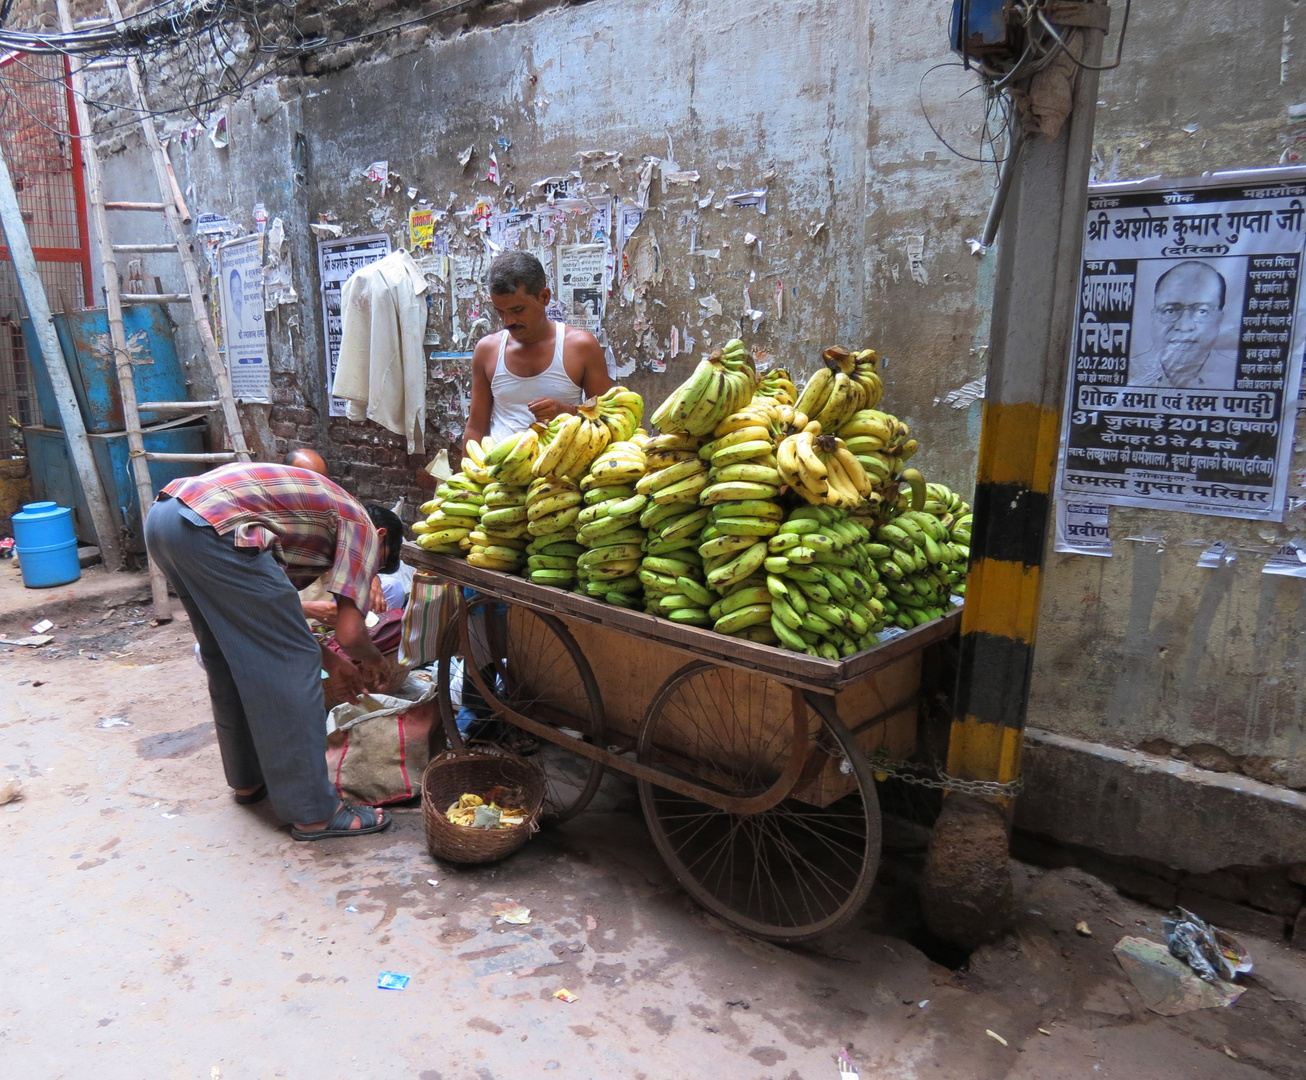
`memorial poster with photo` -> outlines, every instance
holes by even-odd
[[[1306,171],[1221,174],[1204,180],[1101,185],[1090,187],[1082,265],[1071,344],[1059,477],[1061,499],[1255,519],[1282,520],[1302,367],[1302,342],[1297,317],[1306,233]]]
[[[265,316],[262,234],[255,233],[221,243],[218,252],[218,280],[224,351],[233,395],[238,401],[265,402],[270,400],[270,374]]]

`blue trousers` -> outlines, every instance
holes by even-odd
[[[164,572],[189,615],[207,673],[217,739],[228,785],[237,789],[266,784],[273,810],[285,821],[307,823],[331,818],[339,799],[327,772],[325,710],[321,681],[321,652],[303,617],[298,595],[280,564],[267,552],[235,546],[232,535],[223,536],[177,499],[163,499],[150,508],[144,530],[148,554]]]

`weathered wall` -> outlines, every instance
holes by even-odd
[[[1048,559],[1029,723],[1067,735],[1183,758],[1207,769],[1240,771],[1267,782],[1305,789],[1303,662],[1306,658],[1306,582],[1259,573],[1275,542],[1303,532],[1303,512],[1296,508],[1282,525],[1117,508],[1111,511],[1112,559],[1053,554]],[[1306,97],[1306,14],[1292,0],[1271,0],[1251,6],[1229,0],[1205,5],[1136,5],[1123,67],[1103,77],[1096,138],[1099,177],[1124,179],[1161,173],[1179,178],[1211,170],[1275,165],[1295,151],[1306,126],[1288,118],[1288,107]],[[1217,570],[1197,568],[1198,553],[1217,539],[1238,549],[1235,565]],[[1299,453],[1293,465],[1297,485],[1306,458]]]
[[[681,170],[699,170],[698,184],[666,188],[655,178],[641,233],[657,236],[663,278],[630,304],[614,294],[605,324],[622,379],[656,405],[708,348],[740,332],[745,287],[767,316],[749,342],[798,373],[809,372],[825,344],[876,345],[888,359],[889,405],[925,434],[920,462],[935,476],[969,490],[974,417],[935,401],[982,372],[983,266],[968,254],[963,238],[976,232],[988,188],[978,166],[951,158],[930,134],[916,101],[916,84],[925,68],[946,58],[942,11],[904,13],[897,5],[822,1],[714,4],[596,1],[547,11],[528,20],[451,36],[396,35],[366,56],[333,54],[311,65],[320,75],[282,82],[275,108],[257,98],[230,109],[231,147],[215,150],[205,138],[172,154],[197,210],[216,211],[248,225],[254,201],[283,216],[294,241],[300,326],[278,333],[277,395],[268,430],[276,439],[324,443],[334,467],[371,497],[402,493],[411,468],[396,439],[372,426],[325,419],[318,282],[308,222],[326,214],[350,235],[387,230],[396,246],[405,244],[409,185],[440,208],[457,211],[489,197],[499,209],[536,207],[529,185],[542,177],[580,170],[589,192],[633,196],[643,157],[675,158]],[[456,440],[464,419],[466,377],[432,368],[427,453]],[[941,112],[967,84],[946,68],[927,82],[927,101]],[[768,186],[768,212],[716,206],[728,192]],[[456,217],[450,248],[456,254],[485,250],[469,219]],[[910,235],[923,235],[928,285],[912,280],[904,248]],[[451,308],[443,282],[430,326],[451,349]],[[622,152],[620,169],[582,166],[577,154],[598,147]],[[361,176],[370,162],[385,159],[398,179],[387,194]],[[306,184],[296,186],[291,156],[296,131],[307,143]],[[693,350],[670,357],[671,326],[695,338]],[[490,152],[497,153],[505,188],[484,181]],[[704,318],[702,300],[719,300],[722,314]],[[690,254],[691,243],[720,251],[720,259]],[[465,170],[456,159],[471,144],[477,153]],[[786,291],[783,317],[773,300],[779,281]],[[748,231],[761,239],[761,254],[743,242]],[[572,228],[558,239],[589,239],[586,231]],[[122,154],[125,184],[136,154]]]

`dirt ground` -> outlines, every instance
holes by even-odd
[[[923,856],[912,830],[894,829],[874,896],[858,926],[803,948],[783,948],[750,940],[695,908],[662,864],[646,834],[631,787],[611,781],[590,810],[498,866],[466,870],[436,863],[425,849],[419,812],[401,808],[395,828],[379,836],[301,845],[261,806],[236,807],[222,780],[203,684],[185,620],[153,627],[141,588],[90,589],[73,607],[52,611],[55,642],[41,649],[0,648],[0,779],[21,778],[24,798],[0,809],[0,879],[6,917],[0,930],[0,1075],[28,1080],[251,1080],[255,1078],[504,1080],[544,1077],[627,1080],[839,1080],[836,1054],[847,1046],[863,1077],[899,1080],[1306,1078],[1306,954],[1246,938],[1260,972],[1234,1007],[1168,1019],[1149,1013],[1111,955],[1112,945],[1127,932],[1159,939],[1159,915],[1079,871],[1015,867],[1019,920],[1011,935],[954,971],[921,952],[913,879]],[[14,596],[16,574],[0,568],[0,630],[21,634],[34,619]],[[532,909],[530,926],[496,926],[491,907],[511,899]],[[375,988],[386,970],[412,977],[402,993]],[[579,996],[571,1005],[552,997],[563,986]]]

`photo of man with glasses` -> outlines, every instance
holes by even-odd
[[[1225,278],[1209,264],[1189,259],[1171,267],[1156,280],[1152,310],[1152,339],[1151,348],[1130,358],[1128,384],[1137,386],[1194,389],[1233,389],[1236,377],[1237,356],[1235,351],[1214,348],[1221,331],[1227,291]]]

